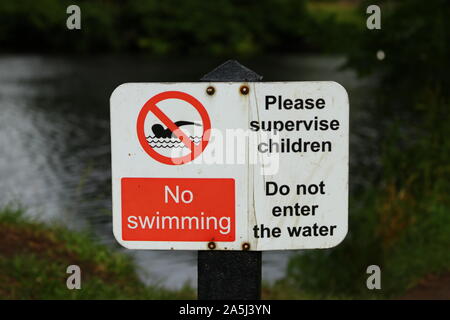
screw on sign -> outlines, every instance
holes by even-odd
[[[143,149],[154,159],[162,163],[170,165],[179,165],[187,163],[193,160],[201,154],[208,144],[210,136],[211,124],[210,119],[206,110],[202,103],[194,97],[184,92],[178,91],[166,91],[155,95],[146,102],[139,113],[137,121],[137,133],[139,141]],[[181,120],[175,121],[162,110],[157,104],[168,100],[172,101],[173,99],[182,101],[186,103],[190,106],[190,113],[195,116],[200,117],[201,123],[185,120]],[[186,134],[181,127],[192,126],[202,127],[202,132],[200,136]],[[150,130],[147,129],[146,120],[151,113],[161,123],[153,123]],[[173,155],[177,148],[181,148],[185,149],[184,154]],[[172,153],[167,154],[168,149],[172,149]]]

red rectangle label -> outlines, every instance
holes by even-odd
[[[122,239],[126,241],[216,241],[230,242],[235,240],[235,179],[179,178],[122,178],[121,183],[122,209]]]

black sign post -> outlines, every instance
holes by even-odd
[[[261,251],[252,251],[248,244],[244,243],[242,245],[243,251],[214,251],[215,246],[214,243],[210,243],[208,251],[198,251],[198,299],[203,300],[256,300],[261,298]],[[261,81],[263,77],[233,60],[229,60],[201,78],[201,81],[208,82],[254,82]]]

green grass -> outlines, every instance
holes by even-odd
[[[444,276],[450,272],[450,141],[449,110],[450,102],[435,92],[431,92],[422,99],[426,109],[422,109],[422,104],[419,100],[415,110],[417,122],[413,133],[405,134],[401,122],[394,121],[385,136],[381,150],[383,171],[380,180],[365,190],[351,196],[350,203],[349,232],[345,240],[337,247],[326,250],[311,250],[295,256],[290,261],[285,282],[308,296],[315,298],[399,298],[429,276]],[[366,268],[371,264],[379,265],[381,269],[382,290],[368,290],[366,286],[367,275]]]
[[[158,285],[145,286],[139,279],[136,272],[136,268],[131,258],[127,255],[116,252],[112,249],[97,243],[89,234],[70,231],[63,227],[55,225],[50,226],[25,218],[22,210],[9,207],[0,210],[0,230],[2,237],[0,244],[0,299],[191,299],[195,298],[195,292],[187,286],[179,291],[168,290]],[[66,286],[67,275],[66,270],[69,265],[78,265],[81,269],[81,290],[69,290]]]

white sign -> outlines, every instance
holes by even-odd
[[[266,82],[244,83],[127,83],[116,88],[111,97],[112,181],[113,191],[113,231],[118,242],[129,249],[234,250],[272,250],[326,248],[337,246],[347,234],[348,213],[349,105],[346,90],[336,82]]]

